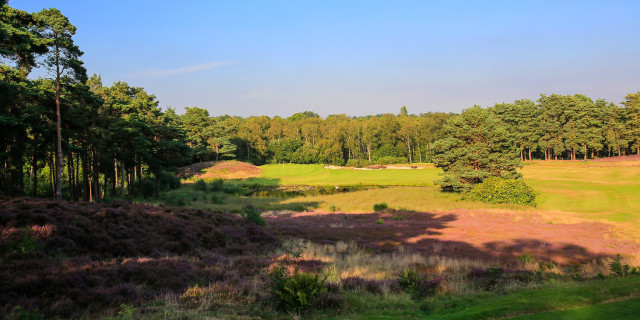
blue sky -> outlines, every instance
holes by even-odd
[[[79,29],[74,40],[85,53],[83,59],[90,74],[99,73],[106,84],[121,81],[144,88],[158,97],[161,107],[172,106],[180,113],[192,105],[207,109],[212,114],[287,116],[296,112],[311,110],[323,116],[331,114],[364,115],[398,111],[405,104],[411,114],[433,111],[458,112],[475,104],[486,106],[522,98],[537,99],[541,93],[581,94],[619,103],[627,93],[640,91],[640,1],[284,1],[147,1],[11,0],[9,5],[32,12],[55,6]]]

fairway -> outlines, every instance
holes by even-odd
[[[636,166],[623,165],[612,162],[597,162],[589,163],[561,161],[540,161],[525,166],[521,170],[526,181],[541,193],[537,199],[539,209],[548,210],[560,210],[578,213],[581,217],[596,220],[604,220],[614,222],[631,222],[635,224],[640,222],[640,205],[637,200],[640,193],[640,163],[636,162]]]
[[[300,184],[309,185],[355,185],[359,184],[368,185],[394,185],[417,186],[434,186],[433,181],[437,179],[441,170],[433,167],[433,165],[421,165],[425,169],[392,169],[370,170],[360,170],[347,168],[337,169],[331,169],[325,168],[321,165],[311,164],[312,165],[294,164],[272,164],[261,166],[264,172],[260,178],[254,179],[249,179],[249,181],[254,181],[259,183],[263,181],[277,181],[278,184],[285,185],[296,185]]]

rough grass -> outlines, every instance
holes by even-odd
[[[574,315],[583,315],[582,319],[596,319],[600,317],[588,317],[591,310],[602,314],[607,310],[614,310],[611,319],[636,319],[638,307],[633,305],[637,298],[606,304],[612,299],[637,296],[640,292],[640,277],[624,279],[592,280],[586,282],[552,283],[540,288],[518,288],[503,292],[486,292],[462,296],[448,295],[438,296],[421,301],[412,300],[408,298],[388,300],[361,294],[350,297],[354,313],[342,316],[330,315],[323,319],[410,319],[414,318],[427,319],[478,319],[523,317],[523,319],[562,319],[556,316],[567,315],[569,320]],[[629,309],[616,310],[615,307],[629,307]]]

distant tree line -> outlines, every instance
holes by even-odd
[[[297,113],[287,118],[262,116],[210,116],[206,109],[191,106],[180,116],[171,108],[162,111],[155,96],[121,81],[106,87],[99,76],[88,77],[81,60],[82,52],[73,42],[75,27],[56,9],[46,9],[36,13],[30,13],[12,8],[0,1],[0,193],[7,195],[53,196],[60,198],[92,200],[115,197],[157,195],[160,189],[172,183],[170,172],[176,167],[196,162],[235,159],[258,164],[287,162],[363,166],[378,163],[407,163],[440,161],[441,167],[465,154],[478,155],[480,161],[487,162],[478,148],[488,148],[483,138],[463,135],[472,131],[474,121],[480,121],[493,129],[487,131],[494,149],[509,155],[510,166],[517,166],[517,160],[589,158],[640,153],[640,92],[627,95],[620,106],[601,100],[594,100],[582,95],[543,95],[537,101],[521,100],[485,108],[473,107],[460,114],[437,113],[409,114],[406,107],[402,107],[399,114],[385,114],[361,117],[349,117],[343,114],[322,118],[312,111]],[[28,79],[34,68],[44,68],[50,74],[48,78]],[[455,148],[460,154],[447,160],[447,151]],[[484,174],[468,181],[473,184],[488,177]],[[500,166],[498,160],[486,168]]]

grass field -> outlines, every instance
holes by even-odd
[[[609,162],[591,163],[560,161],[541,161],[526,164],[520,171],[527,182],[540,192],[537,209],[545,211],[561,211],[570,212],[575,217],[621,223],[636,226],[640,225],[640,206],[637,201],[640,191],[640,164],[633,166],[628,163],[613,163]],[[415,186],[432,186],[441,171],[431,166],[418,170],[370,170],[326,169],[319,165],[266,165],[262,167],[264,171],[262,176],[249,181],[284,184],[337,185],[365,184]],[[440,193],[435,189],[405,189],[397,190],[390,188],[386,189],[362,191],[356,195],[330,195],[307,198],[307,200],[319,203],[320,208],[325,209],[332,204],[336,205],[346,212],[368,210],[372,204],[383,200],[392,205],[414,210],[445,210],[451,208],[469,208],[476,209],[497,207],[471,202],[460,202],[458,196]],[[289,202],[297,201],[291,198]],[[508,208],[519,209],[512,206]]]
[[[625,279],[597,280],[582,283],[557,284],[544,287],[498,293],[487,292],[463,297],[457,296],[438,296],[419,302],[401,298],[394,301],[385,301],[365,295],[350,297],[355,301],[351,304],[357,307],[359,301],[363,307],[356,315],[342,316],[329,316],[324,319],[394,319],[398,318],[411,319],[491,319],[499,318],[528,319],[637,319],[639,309],[640,278]],[[621,300],[612,302],[616,298]]]
[[[248,179],[248,181],[262,182],[268,184],[278,183],[284,185],[354,185],[358,184],[371,185],[388,185],[433,186],[433,181],[437,179],[440,171],[429,164],[420,166],[425,169],[394,169],[372,170],[338,169],[328,169],[323,167],[323,165],[309,165],[293,164],[277,165],[262,165],[263,173],[260,178]]]

